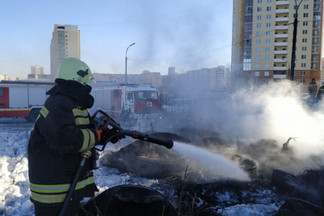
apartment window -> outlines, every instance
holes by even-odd
[[[260,76],[260,72],[258,71],[256,71],[254,75],[255,76]]]
[[[265,59],[266,61],[270,60],[270,56],[269,55],[265,55]]]
[[[114,98],[118,98],[119,96],[119,90],[114,90],[113,92]]]
[[[305,80],[303,78],[301,81],[302,84],[305,84]]]
[[[302,51],[307,51],[307,47],[302,47]]]
[[[260,47],[257,47],[256,50],[257,53],[261,52],[260,51]]]
[[[265,71],[264,74],[264,76],[269,76],[269,71]]]
[[[306,67],[306,63],[301,63],[301,67],[304,68]]]
[[[264,68],[269,68],[269,63],[266,63],[264,66]]]
[[[302,42],[305,43],[307,42],[307,38],[302,38]]]
[[[257,23],[256,27],[259,28],[261,28],[261,23]]]
[[[262,8],[261,7],[257,7],[257,12],[261,12],[262,10]]]
[[[306,72],[304,71],[302,71],[301,74],[301,76],[306,76]]]
[[[265,50],[265,52],[270,52],[270,47],[266,47]]]
[[[266,27],[269,28],[271,27],[271,23],[266,23]]]
[[[257,85],[259,84],[259,78],[255,77],[254,78],[254,84]]]
[[[266,19],[270,20],[271,19],[271,15],[266,15]]]
[[[269,5],[267,8],[267,11],[271,11],[271,7]]]
[[[258,60],[260,60],[260,56],[258,54],[255,59]]]
[[[262,16],[261,15],[257,15],[257,20],[261,20],[262,18]]]
[[[255,68],[260,68],[260,64],[256,63],[258,64],[255,64]]]
[[[266,34],[266,36],[270,36],[270,31],[267,31]]]
[[[301,59],[306,59],[306,55],[301,55]]]
[[[308,4],[305,4],[304,7],[304,9],[308,9],[309,8]]]
[[[308,31],[307,30],[303,30],[302,32],[303,34],[307,34]]]
[[[256,2],[261,3],[262,3],[262,0],[259,0]]]
[[[256,32],[257,37],[258,36],[261,36],[261,32]]]
[[[248,71],[251,70],[251,59],[244,59],[243,62],[243,69],[244,71]]]
[[[259,39],[257,39],[256,42],[256,44],[261,44],[261,40]]]
[[[308,21],[303,21],[303,26],[308,26]]]
[[[309,17],[308,16],[308,13],[304,13],[303,16],[305,18]]]
[[[265,43],[266,41],[266,44],[270,44],[270,39],[266,39]]]

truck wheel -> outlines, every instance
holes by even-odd
[[[32,109],[30,112],[28,119],[28,121],[33,122],[35,122],[39,114],[40,110],[41,109]]]

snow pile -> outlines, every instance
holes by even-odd
[[[278,206],[277,206],[274,204],[244,204],[240,205],[237,205],[228,207],[223,210],[219,210],[217,213],[221,214],[223,216],[232,216],[236,215],[243,216],[258,216],[271,215],[273,212],[278,210]]]
[[[28,132],[0,132],[0,201],[0,215],[31,215],[33,211],[33,206],[29,199],[30,193],[29,188],[28,171],[27,148],[27,142]]]

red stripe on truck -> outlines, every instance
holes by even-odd
[[[0,117],[28,117],[29,115],[29,111],[30,113],[29,109],[18,109],[20,110],[16,109],[0,109]]]
[[[0,91],[0,108],[9,108],[9,88],[7,87],[0,87],[1,88]]]

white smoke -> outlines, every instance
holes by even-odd
[[[303,98],[303,94],[300,86],[288,81],[281,81],[272,83],[256,88],[242,89],[229,96],[213,98],[209,98],[206,100],[201,99],[197,102],[193,101],[190,115],[189,113],[190,121],[185,122],[191,127],[214,132],[218,134],[233,146],[240,144],[237,148],[232,148],[234,153],[248,153],[251,157],[259,162],[262,166],[267,168],[270,174],[272,168],[276,168],[296,174],[311,168],[317,168],[323,166],[324,160],[324,113],[323,111],[324,107],[321,103],[317,103],[310,106]],[[294,138],[289,141],[288,146],[291,151],[289,154],[282,152],[282,146],[290,137]]]
[[[242,113],[241,117],[237,121],[243,122],[239,125],[245,125],[243,132],[248,128],[250,138],[254,139],[267,138],[273,139],[283,143],[290,137],[296,138],[296,142],[291,142],[295,149],[298,157],[305,158],[312,154],[317,154],[324,151],[324,115],[321,109],[313,110],[303,101],[301,95],[298,91],[298,86],[293,85],[289,82],[280,82],[265,86],[258,89],[241,91],[234,95],[233,101],[236,106],[245,105],[246,113]],[[243,133],[242,135],[238,130],[238,135],[247,136]],[[320,106],[320,104],[316,104],[316,106]]]

